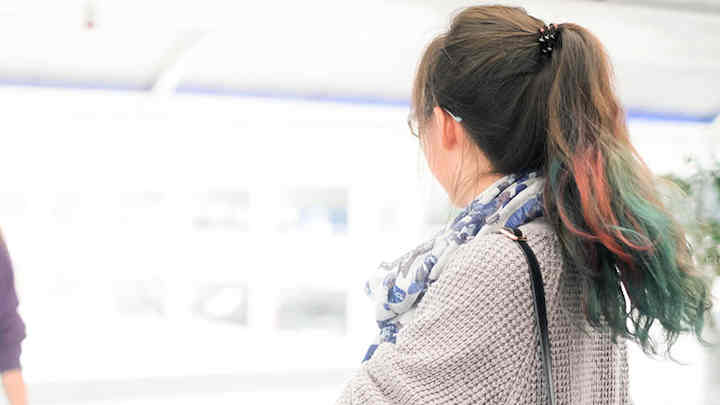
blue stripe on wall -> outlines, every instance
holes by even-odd
[[[207,86],[181,85],[176,89],[176,93],[187,94],[197,94],[236,97],[255,97],[316,102],[330,102],[350,104],[396,106],[409,106],[409,99],[376,97],[368,96],[353,96],[331,95],[324,93],[298,93],[267,90],[244,90]],[[80,82],[61,80],[50,80],[42,79],[24,80],[0,79],[0,86],[16,86],[98,90],[111,91],[149,91],[152,87],[142,85],[104,82]],[[658,112],[632,108],[626,108],[628,121],[638,119],[644,120],[704,123],[711,123],[718,115],[697,115],[678,112]]]
[[[219,88],[185,85],[181,85],[176,89],[176,93],[218,95],[222,96],[239,97],[262,97],[276,99],[284,99],[306,101],[333,102],[350,104],[400,106],[409,106],[409,101],[406,99],[400,99],[366,96],[352,96],[330,95],[322,93],[298,93],[267,90],[243,90]]]
[[[714,120],[719,114],[702,116],[689,114],[664,112],[655,112],[639,109],[627,108],[627,113],[628,119],[639,119],[648,120],[667,121],[686,122],[709,123],[713,122]]]
[[[147,86],[133,85],[120,83],[100,82],[85,82],[61,80],[43,79],[21,80],[2,78],[0,81],[0,86],[12,86],[35,87],[65,89],[82,89],[120,91],[147,91],[151,88]]]

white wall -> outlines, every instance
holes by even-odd
[[[398,107],[183,95],[159,98],[145,93],[63,90],[2,86],[0,100],[4,114],[0,155],[0,220],[14,261],[23,314],[29,327],[23,360],[30,385],[46,387],[49,382],[123,381],[134,378],[283,370],[287,368],[348,369],[357,366],[375,330],[371,309],[362,289],[364,278],[381,260],[392,259],[421,240],[428,227],[421,221],[426,211],[443,205],[444,195],[426,168],[416,139],[410,136],[406,124],[406,108]],[[348,337],[320,331],[278,332],[268,320],[280,287],[304,286],[348,291]],[[629,129],[641,154],[656,172],[681,171],[681,154],[710,148],[703,124],[632,121]],[[313,187],[334,186],[348,191],[348,234],[331,234],[322,224],[284,235],[271,228],[294,214],[286,191],[294,186]],[[245,328],[194,319],[187,310],[194,285],[210,281],[251,283],[250,328]],[[215,209],[206,197],[210,191],[249,190],[252,196],[247,217],[251,219],[248,232],[199,230],[193,224],[193,217],[212,214]],[[164,281],[168,292],[161,297],[168,311],[167,317],[125,313],[117,307],[116,286],[135,280]],[[636,396],[648,396],[651,363],[632,369]],[[334,390],[336,385],[320,385],[320,390]],[[185,353],[183,361],[177,362],[177,353]]]

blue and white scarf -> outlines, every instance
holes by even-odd
[[[518,226],[542,215],[542,191],[545,181],[536,170],[527,172],[507,175],[499,179],[474,198],[452,221],[445,225],[428,240],[390,263],[382,261],[375,273],[365,282],[365,292],[372,300],[376,308],[376,320],[381,332],[368,349],[362,362],[369,360],[380,343],[389,342],[394,344],[398,330],[413,319],[416,307],[429,285],[438,279],[445,263],[457,247],[479,235],[492,232],[504,226]]]

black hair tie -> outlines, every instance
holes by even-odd
[[[538,38],[537,40],[540,44],[540,48],[541,54],[545,55],[550,56],[554,46],[555,46],[559,37],[559,32],[558,27],[552,23],[550,24],[538,29]]]

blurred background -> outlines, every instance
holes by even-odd
[[[416,138],[410,136],[406,122],[412,77],[424,45],[447,26],[453,10],[479,2],[443,1],[327,1],[3,0],[0,4],[0,223],[14,264],[21,313],[28,327],[21,358],[32,404],[129,404],[332,403],[357,367],[376,331],[371,305],[363,291],[364,279],[383,260],[392,259],[420,242],[456,213],[427,168]],[[520,6],[548,23],[574,22],[588,27],[605,43],[615,66],[617,91],[626,109],[634,143],[653,170],[684,183],[709,228],[697,228],[697,237],[710,251],[717,252],[717,155],[720,143],[720,3],[712,0],[546,1],[502,2]],[[681,338],[675,352],[687,365],[649,359],[630,345],[631,394],[636,404],[720,404],[720,356],[699,347],[691,338]],[[717,255],[705,265],[718,267]]]

